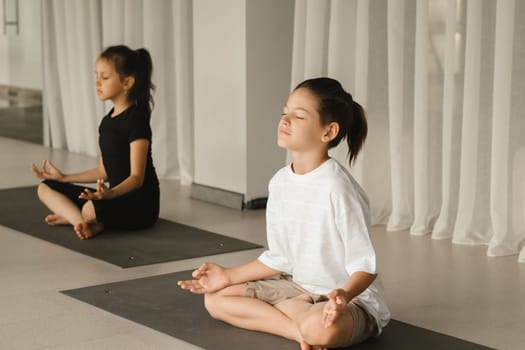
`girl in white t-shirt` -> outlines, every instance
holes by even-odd
[[[367,124],[362,107],[342,87],[338,81],[328,78],[315,78],[300,83],[287,99],[278,128],[278,145],[291,151],[292,163],[278,171],[270,181],[267,209],[267,231],[268,249],[258,259],[236,267],[227,268],[211,263],[205,263],[192,273],[195,280],[179,281],[181,288],[205,295],[205,306],[212,317],[242,328],[275,334],[297,341],[303,349],[322,349],[354,345],[379,334],[391,317],[382,295],[382,286],[376,271],[375,253],[368,233],[369,219],[368,201],[364,192],[347,171],[335,160],[329,157],[328,150],[345,138],[349,149],[350,166],[361,149],[367,133]]]

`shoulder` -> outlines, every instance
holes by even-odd
[[[327,170],[329,180],[327,184],[330,188],[330,194],[333,201],[341,205],[348,206],[358,205],[368,207],[368,198],[364,190],[345,167],[335,160],[331,159],[330,169]]]
[[[289,176],[290,172],[290,165],[288,164],[280,169],[274,174],[270,180],[269,184],[271,185],[279,183],[286,180]]]
[[[150,117],[150,113],[144,108],[142,108],[138,106],[131,106],[126,113],[128,120],[147,121],[149,124]]]
[[[145,130],[151,130],[150,123],[150,113],[144,109],[136,106],[132,106],[126,113],[126,122],[128,127],[130,131]]]
[[[345,192],[354,188],[354,182],[353,178],[344,166],[342,166],[336,159],[330,158],[326,163],[323,169],[323,173],[319,175],[324,179],[324,185],[330,188],[334,192]]]

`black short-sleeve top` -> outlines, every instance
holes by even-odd
[[[149,142],[143,189],[158,188],[159,185],[157,175],[153,163],[151,149],[152,133],[150,125],[150,114],[147,110],[134,105],[127,109],[119,115],[112,117],[113,109],[102,119],[99,128],[99,144],[105,169],[110,187],[114,187],[130,176],[130,143],[139,139],[147,139]]]

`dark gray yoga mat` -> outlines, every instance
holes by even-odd
[[[236,328],[211,318],[203,307],[203,297],[180,289],[177,285],[178,280],[191,278],[191,270],[77,289],[62,291],[62,293],[122,317],[206,349],[215,350],[264,350],[269,349],[298,350],[298,343],[280,337]],[[476,344],[394,320],[392,320],[379,337],[371,339],[349,349],[410,349],[441,350],[445,349],[466,350],[490,349]]]
[[[88,240],[81,240],[77,238],[71,226],[60,226],[51,227],[44,222],[44,217],[50,212],[39,201],[36,194],[36,186],[0,190],[0,224],[24,233],[124,268],[178,260],[257,248],[262,248],[258,245],[163,219],[159,219],[155,226],[150,229],[125,232],[107,232]]]

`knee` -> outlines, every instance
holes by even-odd
[[[348,329],[343,329],[340,324],[335,324],[329,327],[325,328],[318,314],[309,314],[301,320],[298,326],[299,330],[304,341],[309,344],[313,345],[331,347],[337,347],[345,345],[345,338],[350,339],[351,333],[351,327]]]
[[[220,304],[222,296],[221,296],[217,293],[208,293],[204,295],[204,305],[207,311],[213,319],[221,319],[220,312],[219,313],[220,308]]]
[[[46,195],[51,189],[48,185],[43,182],[42,182],[38,185],[37,189],[37,193],[38,197],[42,202]]]

